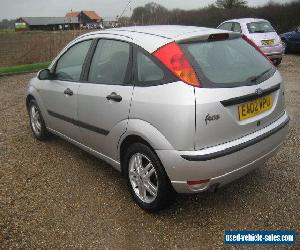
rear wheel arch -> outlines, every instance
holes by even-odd
[[[139,143],[143,144],[149,147],[157,157],[163,169],[165,175],[168,180],[168,181],[171,186],[171,182],[163,164],[162,163],[153,146],[146,140],[140,136],[133,134],[132,135],[128,135],[121,143],[120,150],[119,149],[120,155],[121,173],[121,174],[125,176],[126,171],[126,167],[124,163],[126,153],[129,147],[134,144]]]
[[[154,149],[150,144],[150,143],[141,137],[137,135],[129,135],[121,142],[120,146],[120,150],[119,151],[120,155],[121,171],[123,175],[125,173],[124,158],[125,155],[128,148],[132,145],[136,143],[141,143],[146,145],[156,154]]]
[[[176,195],[171,183],[159,158],[153,149],[144,143],[139,142],[137,143],[131,144],[125,154],[124,161],[127,172],[124,173],[126,178],[128,188],[133,198],[140,207],[150,212],[155,212],[164,208],[171,204]],[[138,161],[136,157],[141,158]]]

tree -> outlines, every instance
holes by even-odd
[[[247,7],[247,1],[245,0],[217,0],[216,2],[216,6],[220,8],[230,9],[240,7]]]
[[[154,2],[150,2],[152,3],[149,3],[145,5],[145,9],[152,15],[158,14],[156,15],[159,15],[164,14],[169,11],[163,6]]]
[[[129,17],[127,17],[123,16],[123,17],[118,18],[118,23],[122,26],[127,26],[131,24],[131,21]]]
[[[134,9],[131,18],[133,22],[143,23],[144,22],[144,18],[147,14],[147,12],[144,7],[138,7]]]
[[[15,25],[16,20],[12,19],[11,20],[5,19],[4,19],[0,21],[0,29],[12,29],[16,26]]]
[[[158,23],[165,17],[168,12],[168,10],[164,7],[156,3],[152,2],[147,4],[143,7],[138,7],[133,10],[133,13],[131,18],[133,22],[143,24]]]

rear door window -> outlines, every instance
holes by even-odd
[[[218,27],[218,29],[224,29],[222,30],[232,31],[232,23],[230,22],[226,22],[228,23],[225,23]]]
[[[238,32],[241,33],[242,31],[241,27],[239,23],[233,23],[233,30],[234,32]]]
[[[115,40],[111,40],[101,39],[98,43],[91,63],[89,72],[88,81],[93,83],[114,84],[118,85],[124,83],[129,64],[130,58],[130,46],[128,43]]]
[[[203,86],[206,87],[231,87],[257,84],[265,80],[275,73],[275,69],[272,64],[253,47],[241,38],[209,42],[201,42],[184,44],[182,46],[194,67]]]

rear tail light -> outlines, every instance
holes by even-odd
[[[273,64],[272,62],[266,55],[255,43],[255,42],[248,38],[247,36],[243,35],[242,34],[242,38],[248,43],[252,46],[267,59],[269,59],[267,60]]]
[[[154,56],[159,60],[177,77],[181,80],[188,84],[193,86],[200,87],[200,82],[192,66],[184,54],[182,50],[176,42],[172,42],[172,43],[166,45],[162,47],[153,53]]]

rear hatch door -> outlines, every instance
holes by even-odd
[[[197,150],[231,141],[252,133],[268,125],[279,118],[283,114],[284,106],[282,91],[282,79],[279,73],[273,65],[259,52],[242,38],[234,38],[215,41],[204,41],[181,44],[198,75],[201,83],[201,88],[195,87],[196,119],[195,149]]]
[[[280,44],[281,41],[279,37],[276,32],[270,32],[266,33],[253,33],[248,35],[249,37],[250,38],[255,41],[256,44],[261,47],[264,46],[272,46]]]

